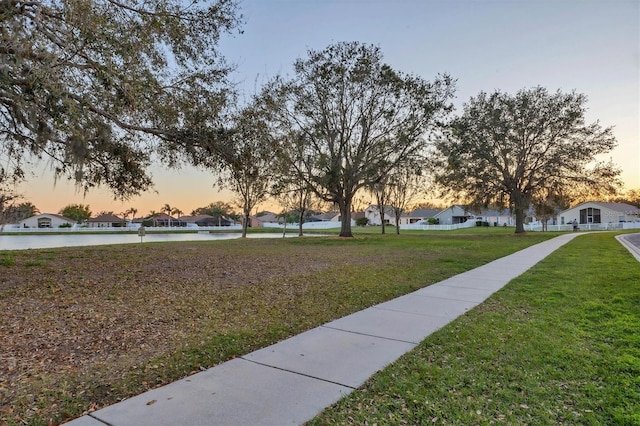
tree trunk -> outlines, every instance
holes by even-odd
[[[525,212],[525,208],[521,205],[516,205],[515,207],[516,223],[516,228],[515,233],[517,234],[521,233],[525,233],[524,226]]]
[[[298,236],[301,237],[303,236],[303,222],[304,210],[300,209],[299,221],[298,230]]]
[[[339,204],[341,217],[341,230],[339,236],[342,237],[346,237],[350,238],[353,237],[351,226],[351,201],[347,201]]]
[[[396,213],[395,215],[395,219],[396,235],[400,235],[400,214]]]
[[[247,230],[249,221],[249,213],[245,211],[244,214],[244,218],[242,226],[242,238],[246,238],[247,234]]]
[[[516,219],[516,227],[515,234],[525,233],[524,227],[525,213],[529,205],[529,197],[524,194],[520,189],[517,189],[512,192],[510,199],[514,206],[515,213]]]
[[[386,233],[385,216],[384,211],[384,207],[381,208],[380,213],[381,224],[382,228],[381,233],[384,234]]]

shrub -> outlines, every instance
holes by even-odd
[[[359,226],[363,227],[367,225],[369,221],[368,218],[364,217],[360,217],[355,220],[356,225]]]

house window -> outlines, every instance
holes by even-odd
[[[565,218],[563,217],[559,218],[561,219],[561,225],[564,225],[565,223]]]
[[[593,208],[580,209],[580,223],[583,224],[597,223],[601,223],[601,213],[600,209]]]
[[[38,228],[51,228],[51,219],[47,218],[42,218],[38,219]]]

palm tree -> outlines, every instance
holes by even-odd
[[[148,217],[152,219],[153,219],[153,226],[155,227],[157,226],[157,222],[156,219],[155,219],[158,214],[159,213],[154,210],[150,210],[149,215]]]
[[[128,210],[131,215],[133,221],[134,218],[135,220],[135,215],[136,215],[138,211],[137,209],[133,207]]]
[[[170,216],[173,209],[169,204],[165,204],[160,210]],[[171,217],[167,220],[167,226],[171,226]]]
[[[177,215],[178,219],[178,226],[180,226],[180,218],[181,216],[184,212],[178,208],[174,208],[171,210],[171,214],[173,215]]]

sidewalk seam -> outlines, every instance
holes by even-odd
[[[258,365],[270,368],[277,370],[286,372],[301,376],[307,377],[312,379],[349,388],[349,389],[354,390],[358,388],[345,384],[329,380],[314,376],[294,371],[279,367],[264,363],[259,362],[242,357],[239,357],[239,359]]]
[[[399,339],[365,333],[349,330],[344,329],[326,325],[319,326],[321,327],[329,329],[342,332],[348,333],[381,339],[385,340],[398,342],[411,344],[417,346],[415,342]],[[419,313],[414,315],[420,315]]]

